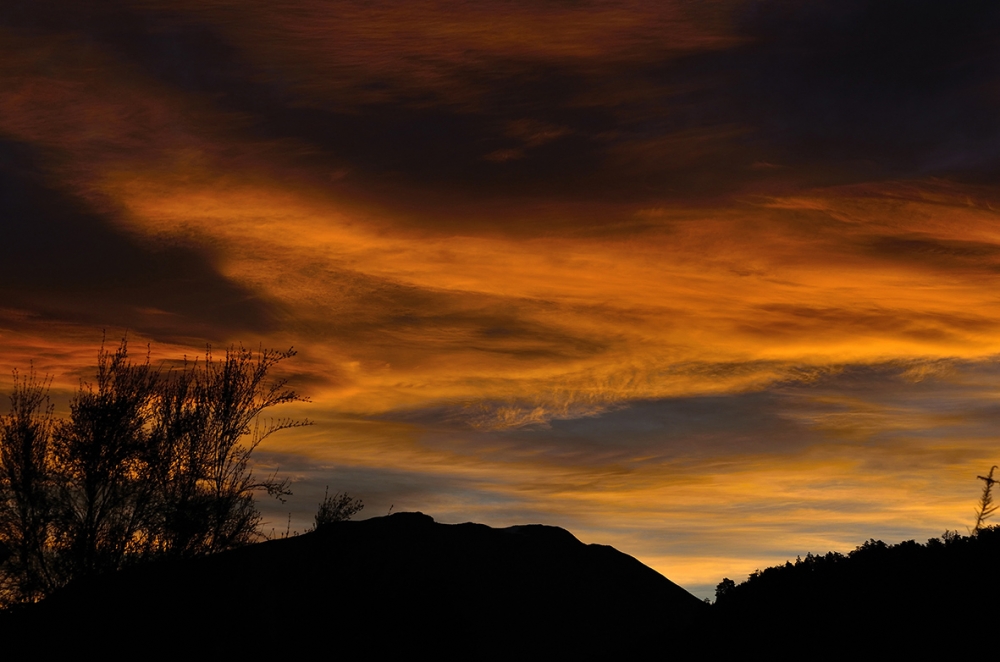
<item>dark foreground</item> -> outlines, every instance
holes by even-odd
[[[644,655],[651,650],[676,651],[674,642],[687,639],[709,606],[635,559],[607,546],[583,544],[562,528],[536,525],[495,529],[479,524],[443,525],[420,513],[401,513],[392,516],[331,525],[328,529],[282,540],[271,541],[211,557],[153,564],[71,586],[43,602],[0,619],[5,651],[80,653],[87,651],[141,658],[166,656],[244,658],[311,651],[357,659],[415,655],[421,652],[466,659]]]
[[[848,555],[812,556],[758,573],[740,585],[730,584],[711,607],[636,560],[608,546],[583,544],[562,528],[534,525],[495,529],[479,524],[443,525],[420,513],[404,513],[357,522],[344,522],[301,536],[268,542],[209,557],[154,563],[72,585],[41,603],[0,614],[0,650],[7,660],[93,652],[116,659],[245,659],[306,653],[353,659],[733,659],[907,659],[992,657],[1000,594],[1000,529],[987,529],[974,536],[890,545],[872,540]]]
[[[872,539],[848,554],[829,553],[766,569],[720,595],[710,611],[711,628],[724,634],[721,648],[727,651],[769,650],[789,659],[828,656],[859,658],[968,659],[981,656],[996,657],[997,612],[1000,607],[1000,529],[990,527],[973,536],[951,535],[922,544],[911,541],[890,545]]]

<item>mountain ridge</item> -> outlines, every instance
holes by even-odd
[[[363,643],[365,654],[386,655],[422,650],[453,656],[491,657],[555,655],[592,655],[644,651],[666,638],[677,639],[700,622],[708,607],[702,601],[636,559],[609,546],[585,544],[563,528],[535,524],[496,528],[474,523],[442,524],[421,513],[399,513],[388,516],[333,524],[308,534],[265,542],[202,558],[165,560],[74,583],[40,603],[11,614],[0,625],[7,641],[29,643],[49,630],[64,631],[67,651],[156,644],[161,653],[183,655],[195,651],[231,654],[234,640],[259,652],[279,653],[302,646],[303,637],[333,637]]]

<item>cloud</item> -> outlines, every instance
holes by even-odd
[[[763,142],[772,146],[776,161],[822,166],[825,162],[855,174],[880,172],[884,176],[921,176],[947,173],[975,181],[998,166],[995,146],[1000,138],[994,121],[996,98],[988,92],[1000,72],[995,64],[997,44],[991,33],[998,11],[994,3],[977,1],[951,6],[934,2],[856,2],[787,3],[747,2],[740,12],[739,30],[748,42],[720,57],[719,68],[731,66],[733,101],[756,127]],[[867,168],[856,168],[864,160],[872,164]]]
[[[0,214],[4,219],[5,258],[0,261],[0,288],[5,306],[57,321],[89,325],[108,325],[131,329],[164,340],[195,335],[211,339],[224,338],[241,331],[265,332],[273,327],[271,306],[253,293],[221,276],[213,267],[211,257],[199,246],[149,244],[122,230],[113,217],[47,182],[42,173],[46,170],[30,146],[0,141]]]
[[[948,271],[953,271],[957,269],[990,272],[996,272],[1000,263],[1000,244],[988,242],[940,239],[916,235],[914,236],[895,236],[873,237],[870,242],[869,247],[872,253],[883,259],[900,261],[918,265],[922,268],[935,267]]]

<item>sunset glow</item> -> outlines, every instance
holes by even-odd
[[[300,350],[286,365],[291,385],[312,400],[276,413],[316,421],[270,438],[257,461],[293,479],[290,502],[262,501],[269,527],[307,528],[326,485],[365,500],[364,517],[417,509],[445,522],[546,523],[627,552],[703,598],[720,580],[814,551],[847,550],[869,538],[921,540],[972,525],[978,474],[1000,461],[1000,189],[999,5],[983,2],[593,2],[222,2],[155,0],[112,5],[56,0],[8,3],[0,12],[0,349],[0,385],[8,388],[12,369],[50,374],[59,410],[91,369],[104,332],[160,362],[235,344]]]

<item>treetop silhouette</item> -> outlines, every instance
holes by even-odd
[[[994,465],[990,469],[987,476],[977,476],[978,479],[984,481],[984,486],[982,495],[976,509],[976,522],[971,532],[977,533],[983,529],[986,520],[994,514],[997,509],[997,505],[993,503],[992,494],[992,488],[998,481],[992,477],[998,466]]]

